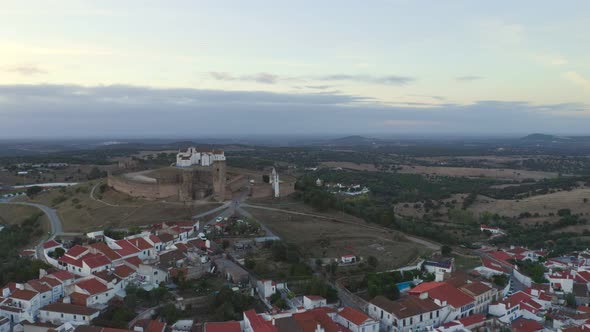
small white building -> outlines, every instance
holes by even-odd
[[[210,166],[213,162],[218,161],[225,161],[226,159],[225,155],[223,150],[206,150],[204,149],[198,150],[194,147],[189,147],[186,152],[180,152],[177,154],[176,163],[176,167],[188,167],[196,165],[201,166]]]
[[[350,307],[345,307],[337,313],[334,317],[334,321],[339,324],[347,328],[353,332],[379,332],[379,321],[375,320],[364,313]]]
[[[50,323],[56,325],[60,325],[68,322],[77,325],[89,325],[91,321],[99,316],[100,310],[73,304],[65,303],[53,303],[41,308],[40,311],[39,320],[43,323]]]
[[[323,307],[327,306],[327,301],[324,297],[315,295],[307,295],[303,296],[303,304],[305,309],[308,310],[314,309],[316,308]]]
[[[277,292],[277,283],[272,280],[258,280],[257,283],[257,291],[260,297],[263,299],[269,298]]]
[[[351,264],[356,262],[356,256],[351,254],[347,254],[349,255],[345,255],[341,256],[340,263],[343,264]]]

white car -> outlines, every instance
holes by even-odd
[[[201,232],[201,233],[198,234],[199,239],[204,240],[206,240],[207,239],[205,234]]]
[[[218,223],[224,220],[223,219],[222,217],[221,217],[217,217],[215,221]]]

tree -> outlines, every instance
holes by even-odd
[[[27,196],[32,197],[33,197],[43,191],[43,188],[39,186],[33,186],[28,188],[27,187],[26,194]]]
[[[270,178],[269,175],[264,174],[263,177],[263,181],[264,183],[268,183],[270,182]]]
[[[66,251],[62,248],[56,248],[53,252],[53,258],[57,259],[63,256],[64,256],[65,252]]]
[[[441,248],[441,254],[444,256],[450,256],[452,252],[452,248],[451,247],[447,245],[443,245]]]
[[[575,308],[576,308],[576,298],[574,294],[572,293],[567,293],[565,296],[565,301],[568,307]]]
[[[378,259],[374,256],[369,256],[368,259],[368,265],[373,269],[375,269],[378,265]]]

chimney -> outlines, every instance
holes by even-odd
[[[428,292],[424,292],[420,294],[419,297],[422,300],[424,300],[428,298]]]

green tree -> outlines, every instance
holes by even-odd
[[[452,248],[451,247],[447,245],[443,245],[441,248],[441,254],[444,256],[450,256],[452,252]]]
[[[30,197],[34,197],[35,196],[44,190],[43,189],[43,188],[39,186],[31,186],[33,187],[28,187],[26,191],[26,195]]]

